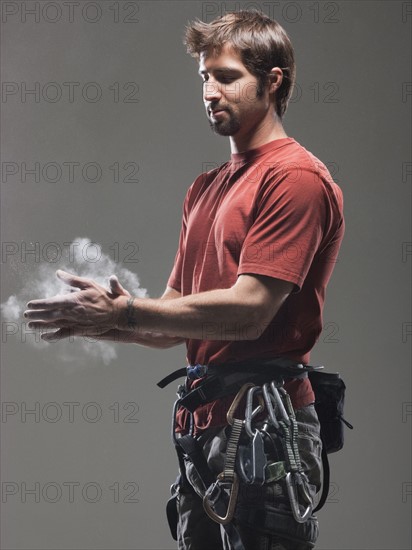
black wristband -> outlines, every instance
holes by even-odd
[[[137,326],[137,321],[135,317],[135,311],[133,307],[133,303],[135,299],[134,297],[130,297],[127,301],[126,318],[127,323],[127,327],[130,329],[135,329]]]

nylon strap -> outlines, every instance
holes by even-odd
[[[190,460],[194,466],[204,486],[205,491],[215,480],[215,478],[210,470],[201,447],[195,438],[189,435],[185,435],[176,440],[179,445],[185,454]]]
[[[223,481],[233,481],[234,477],[235,466],[238,447],[239,441],[243,426],[243,421],[239,419],[234,418],[233,423],[231,429],[231,433],[227,444],[225,462],[223,473]]]

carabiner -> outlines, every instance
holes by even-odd
[[[244,422],[245,430],[249,437],[253,438],[255,432],[252,430],[251,423],[254,417],[264,409],[264,403],[260,395],[259,396],[261,403],[253,410],[253,400],[255,393],[260,392],[261,388],[259,386],[255,386],[248,389],[247,401],[245,411],[245,418]]]
[[[212,520],[222,525],[225,525],[231,522],[233,518],[235,510],[239,488],[239,481],[235,472],[233,475],[233,481],[230,482],[231,486],[228,506],[225,515],[221,516],[212,509],[212,505],[215,506],[221,495],[222,488],[219,482],[224,479],[223,472],[218,475],[216,482],[215,482],[209,487],[204,496],[203,501],[203,506],[205,511]],[[208,498],[213,498],[213,494],[217,488],[217,493],[212,502]]]
[[[179,444],[177,442],[176,431],[176,421],[177,411],[181,401],[181,398],[178,398],[174,403],[173,407],[172,416],[171,437],[172,441],[175,446]],[[190,414],[189,425],[189,429],[188,433],[189,435],[193,435],[194,429],[194,420],[193,413],[188,413]]]
[[[312,498],[307,491],[307,488],[303,484],[299,484],[300,489],[303,493],[303,497],[308,505],[304,513],[302,515],[300,512],[296,488],[295,482],[292,475],[292,472],[288,472],[285,479],[286,483],[287,490],[291,505],[292,512],[295,520],[299,523],[303,523],[307,521],[312,512],[313,506]]]
[[[173,444],[176,446],[178,445],[177,441],[175,427],[176,429],[176,419],[177,409],[180,403],[181,399],[179,397],[174,403],[173,407],[172,416],[171,436]]]
[[[246,391],[250,388],[254,387],[254,383],[248,382],[243,385],[236,395],[228,411],[227,412],[227,420],[228,424],[233,425],[234,418],[233,416],[236,411],[236,410]]]
[[[288,427],[290,424],[290,419],[279,393],[279,389],[275,386],[274,381],[273,382],[272,380],[271,385],[272,394],[275,400],[275,402],[279,409],[280,413],[284,420],[284,421]]]
[[[275,412],[274,408],[272,405],[273,400],[274,402],[274,398],[269,392],[268,385],[267,383],[262,386],[263,394],[266,406],[269,416],[271,422],[274,427],[278,430],[279,430],[279,425]]]

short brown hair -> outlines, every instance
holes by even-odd
[[[261,91],[267,81],[267,75],[273,67],[280,67],[284,73],[282,83],[275,93],[275,106],[278,116],[282,117],[286,110],[291,95],[295,77],[295,64],[293,47],[287,34],[280,24],[258,11],[241,10],[237,12],[229,12],[207,24],[197,19],[187,26],[183,43],[187,46],[187,52],[198,60],[203,51],[211,51],[219,54],[224,44],[229,43],[240,56],[244,65],[258,79]]]

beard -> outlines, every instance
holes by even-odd
[[[217,120],[213,120],[209,117],[209,124],[212,130],[217,134],[223,136],[230,136],[234,135],[239,131],[240,127],[240,122],[238,118],[229,108],[225,108],[227,115],[224,119]]]

